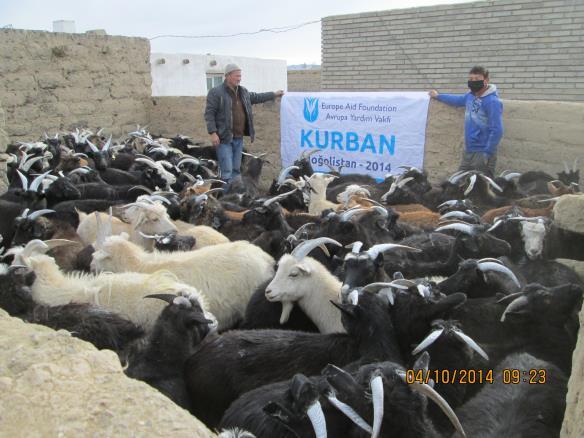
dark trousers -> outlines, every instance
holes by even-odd
[[[485,153],[479,152],[464,152],[461,163],[459,169],[461,171],[471,171],[473,170],[480,171],[492,177],[495,175],[495,170],[497,159],[496,154],[490,155]]]

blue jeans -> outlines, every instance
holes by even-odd
[[[243,143],[243,138],[233,138],[231,142],[226,144],[219,144],[217,148],[217,156],[221,173],[221,179],[228,182],[240,175],[241,171],[241,167]]]

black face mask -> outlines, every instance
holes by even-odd
[[[473,81],[469,80],[468,83],[468,88],[474,93],[475,93],[483,89],[485,85],[484,80],[477,80]]]

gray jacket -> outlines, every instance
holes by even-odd
[[[233,140],[232,127],[232,99],[225,82],[210,90],[207,97],[206,106],[204,117],[206,122],[207,130],[209,134],[216,132],[218,135],[222,144],[229,143]],[[261,103],[275,99],[275,92],[258,93],[250,92],[245,88],[239,85],[239,91],[246,116],[246,120],[244,134],[250,136],[252,143],[254,139],[255,133],[253,123],[253,117],[251,105]]]

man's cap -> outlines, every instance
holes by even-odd
[[[237,64],[233,63],[230,63],[226,65],[225,70],[225,75],[227,75],[234,71],[241,70],[241,69]]]

